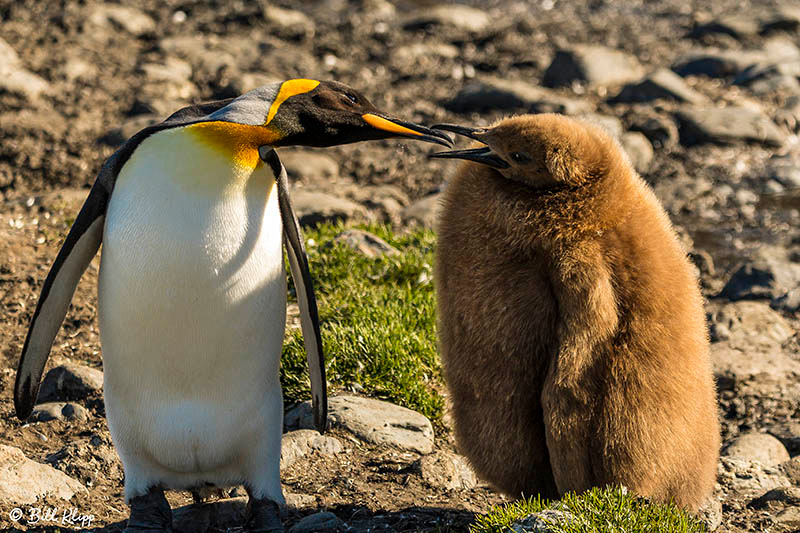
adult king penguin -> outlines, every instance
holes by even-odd
[[[489,128],[468,128],[449,125],[433,126],[477,139],[483,146],[434,155],[466,160],[446,189],[439,224],[435,274],[442,360],[451,398],[458,445],[481,475],[512,496],[540,493],[549,497],[609,484],[623,484],[639,495],[696,509],[714,488],[719,442],[719,427],[703,305],[698,280],[662,207],[647,184],[637,175],[616,142],[598,128],[567,117],[545,114],[512,117]]]
[[[323,432],[327,421],[324,363],[315,301],[299,226],[288,197],[286,172],[273,148],[290,145],[325,147],[367,140],[404,137],[451,146],[447,135],[387,116],[351,88],[336,82],[295,79],[256,89],[236,98],[181,109],[163,122],[138,132],[105,162],[44,283],[20,359],[14,395],[17,416],[25,421],[35,404],[43,369],[79,278],[103,242],[98,291],[99,319],[104,366],[104,397],[109,428],[125,471],[125,497],[132,510],[126,531],[169,531],[172,516],[162,489],[244,484],[249,494],[248,528],[252,531],[282,531],[278,507],[283,503],[279,474],[283,408],[278,370],[285,324],[286,292],[282,242],[286,242],[290,268],[296,285],[309,364],[316,428]]]

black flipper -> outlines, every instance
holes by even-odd
[[[42,291],[32,318],[18,367],[14,393],[16,415],[21,420],[26,420],[31,413],[37,399],[42,373],[54,339],[62,323],[79,280],[98,250],[102,240],[103,227],[109,194],[99,178],[95,183],[68,234],[43,284]]]
[[[276,178],[279,204],[291,274],[295,284],[301,319],[301,323],[307,354],[311,383],[313,415],[315,427],[321,434],[327,429],[327,385],[325,375],[324,353],[322,346],[317,306],[305,248],[299,224],[292,207],[288,192],[288,181],[286,171],[274,150],[265,146],[260,152],[262,159],[271,167]]]
[[[163,122],[144,129],[132,137],[123,145],[104,163],[87,198],[69,232],[44,282],[41,294],[32,318],[18,367],[14,392],[15,411],[18,418],[25,421],[31,413],[37,398],[43,370],[50,352],[52,343],[66,314],[73,294],[80,278],[99,248],[102,238],[105,215],[118,173],[142,141],[152,134],[165,129],[203,121],[202,117],[223,107],[233,100],[229,99],[184,108],[176,112]]]

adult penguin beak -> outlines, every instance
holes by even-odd
[[[360,116],[364,121],[375,129],[381,130],[390,133],[394,136],[406,137],[445,146],[449,148],[453,146],[453,141],[449,136],[443,133],[414,123],[402,121],[392,117],[383,116],[373,113],[367,113]]]
[[[455,150],[430,154],[429,157],[434,158],[451,158],[468,160],[473,161],[498,169],[503,169],[511,167],[508,163],[492,151],[491,147],[487,145],[483,147],[463,150]],[[485,144],[484,136],[489,130],[485,128],[473,128],[449,124],[438,124],[431,127],[435,129],[449,131],[474,139]]]

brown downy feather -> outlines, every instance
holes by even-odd
[[[445,375],[450,390],[458,445],[481,476],[509,495],[556,495],[608,484],[621,484],[643,496],[696,509],[713,489],[719,445],[719,427],[704,312],[697,278],[665,213],[648,185],[636,174],[616,142],[596,127],[557,115],[527,115],[501,121],[481,138],[512,167],[501,171],[473,162],[464,162],[446,190],[439,222],[436,273],[440,343]],[[531,161],[517,165],[507,156],[523,151]]]

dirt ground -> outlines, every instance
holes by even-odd
[[[634,54],[647,69],[670,66],[677,57],[700,45],[735,50],[762,47],[768,36],[756,35],[737,39],[725,34],[688,38],[693,27],[727,12],[760,13],[778,3],[743,0],[589,0],[580,2],[495,0],[469,3],[490,15],[492,23],[477,32],[451,25],[404,24],[437,3],[423,0],[322,0],[303,3],[175,0],[138,2],[135,11],[117,19],[101,4],[89,1],[0,0],[0,36],[16,51],[21,65],[48,83],[40,93],[0,91],[0,443],[20,447],[28,458],[51,464],[81,482],[90,490],[71,504],[94,517],[93,531],[120,531],[129,512],[122,499],[122,469],[112,445],[99,394],[82,402],[91,415],[87,423],[60,421],[23,425],[13,416],[12,390],[18,357],[44,277],[102,161],[113,152],[117,144],[148,123],[188,103],[231,96],[269,81],[301,77],[339,80],[359,89],[379,108],[419,123],[452,122],[485,126],[507,111],[454,113],[446,105],[469,80],[496,77],[538,84],[557,49],[576,43],[600,43]],[[780,155],[800,162],[800,150],[791,123],[781,122],[789,140],[778,150],[753,144],[685,147],[678,143],[656,149],[655,158],[644,176],[655,188],[677,226],[713,263],[701,272],[704,291],[709,298],[718,292],[742,257],[766,244],[796,250],[800,244],[797,205],[759,204],[753,214],[746,204],[719,200],[717,190],[723,184],[761,194],[758,185],[772,157]],[[289,510],[288,526],[316,510],[329,509],[357,531],[417,531],[464,530],[477,513],[505,500],[487,487],[452,491],[423,481],[416,466],[419,456],[368,446],[339,433],[347,452],[331,457],[313,456],[283,472],[286,492],[314,496],[305,505]],[[303,187],[329,190],[340,185],[395,185],[409,203],[440,187],[450,174],[447,162],[428,160],[429,145],[383,141],[326,149],[340,166],[334,184],[303,177]],[[99,262],[96,258],[77,290],[63,328],[54,344],[48,368],[68,360],[102,368],[96,313],[96,279]],[[743,411],[734,410],[735,398],[721,396],[725,441],[768,418],[798,422],[800,407],[796,400],[755,402]],[[676,103],[608,104],[609,92],[570,86],[554,93],[588,101],[596,112],[619,117],[626,128],[646,116],[669,117]],[[756,104],[769,116],[778,118],[792,92],[781,89],[756,95],[720,80],[696,77],[689,83],[716,102]],[[730,531],[771,530],[763,514],[723,507],[724,527]],[[281,24],[269,9],[275,5],[300,10],[305,19]],[[437,449],[455,451],[451,434],[445,429],[437,433]],[[169,493],[173,509],[192,502],[189,493]],[[0,509],[0,527],[13,528],[6,509]],[[778,31],[778,35],[800,45],[799,33]],[[798,317],[784,311],[784,318],[797,329]]]

